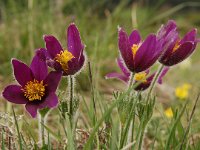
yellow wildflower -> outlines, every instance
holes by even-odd
[[[164,112],[167,118],[172,118],[173,116],[173,112],[170,106],[169,108],[167,108]]]
[[[175,89],[175,93],[176,97],[182,100],[183,100],[189,97],[189,90],[191,89],[191,85],[187,83],[183,84],[183,85],[178,87]]]

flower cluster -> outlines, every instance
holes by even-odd
[[[61,77],[69,75],[74,75],[82,68],[85,61],[85,56],[83,53],[84,45],[81,41],[80,35],[78,30],[74,23],[71,23],[67,30],[67,49],[62,48],[59,42],[54,36],[50,35],[45,35],[44,40],[46,44],[46,48],[37,49],[35,54],[29,67],[22,62],[16,59],[12,59],[13,70],[15,78],[19,84],[8,85],[4,90],[2,94],[4,98],[13,103],[18,104],[25,104],[26,109],[33,118],[36,118],[38,109],[48,108],[52,108],[57,106],[58,102],[58,98],[55,93],[59,84]],[[48,73],[48,66],[55,70]]]
[[[157,34],[152,34],[148,35],[146,39],[143,42],[139,33],[136,29],[128,36],[124,29],[119,28],[118,33],[118,44],[119,48],[120,56],[117,60],[117,63],[122,73],[118,73],[114,72],[106,75],[106,78],[116,78],[128,83],[130,79],[131,74],[133,74],[135,83],[140,82],[138,86],[134,87],[136,91],[142,91],[147,89],[150,85],[155,75],[155,72],[150,75],[150,67],[157,61],[161,63],[164,66],[158,78],[158,83],[162,84],[162,79],[169,69],[169,67],[177,64],[181,62],[191,55],[195,51],[196,46],[199,41],[196,36],[197,34],[197,30],[193,29],[189,32],[181,39],[179,35],[176,23],[171,19],[166,25],[162,25],[160,29],[158,30]]]
[[[19,84],[8,85],[4,90],[2,94],[4,98],[13,103],[18,104],[25,104],[25,107],[32,117],[36,117],[37,113],[39,109],[56,107],[59,101],[56,92],[59,83],[62,76],[75,76],[83,67],[86,57],[84,53],[84,49],[85,47],[81,40],[79,31],[74,23],[71,23],[67,29],[67,48],[62,47],[59,41],[52,35],[45,35],[44,40],[46,47],[38,49],[37,50],[32,60],[30,67],[16,59],[12,59],[13,70],[15,78]],[[118,43],[120,55],[116,62],[123,73],[110,73],[105,76],[108,78],[117,78],[127,83],[133,84],[138,83],[134,89],[137,91],[142,91],[147,89],[152,84],[154,77],[158,77],[157,83],[161,84],[163,78],[169,69],[169,67],[177,64],[181,62],[193,53],[199,40],[196,39],[197,30],[193,29],[189,32],[181,39],[179,36],[178,30],[175,22],[171,20],[166,24],[162,26],[156,34],[149,34],[145,40],[142,39],[138,31],[134,30],[129,37],[123,28],[118,28]],[[150,73],[151,68],[158,60],[163,66],[158,74],[156,72]],[[48,67],[52,68],[55,71],[48,72]],[[183,92],[176,91],[179,93],[183,95]],[[171,111],[169,110],[169,116],[171,116]],[[134,82],[129,82],[133,79]]]

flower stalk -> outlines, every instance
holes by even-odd
[[[72,126],[73,114],[73,103],[74,89],[74,77],[70,75],[69,78],[69,115],[71,124]]]
[[[147,95],[146,102],[148,103],[150,97],[153,89],[155,85],[155,84],[159,77],[161,72],[162,72],[162,71],[164,67],[164,65],[160,64],[160,65],[157,72],[156,73],[156,74],[153,79],[152,83],[149,88],[149,91]]]
[[[45,131],[44,127],[45,123],[45,118],[40,112],[39,114],[38,122],[39,132],[39,141],[42,145],[42,148],[45,144]]]

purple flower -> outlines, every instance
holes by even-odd
[[[4,90],[2,94],[4,98],[8,100],[10,102],[17,104],[25,104],[26,109],[33,118],[35,118],[37,114],[37,110],[40,109],[47,108],[45,107],[51,108],[56,107],[58,103],[58,98],[56,94],[55,93],[62,75],[62,73],[57,71],[51,71],[48,75],[48,69],[45,61],[41,59],[36,55],[35,55],[29,68],[27,65],[20,61],[16,59],[12,59],[13,70],[15,78],[19,84],[19,85],[14,84],[10,85],[7,86]]]
[[[167,24],[161,27],[158,32],[157,37],[159,39],[163,42],[163,44],[162,46],[164,50],[163,53],[159,59],[159,62],[167,66],[172,66],[181,62],[191,55],[194,51],[196,47],[198,40],[196,37],[197,33],[197,29],[193,29],[189,32],[181,39],[180,38],[177,29],[176,23],[172,20],[169,20]]]
[[[136,73],[144,71],[154,64],[157,60],[160,55],[162,50],[161,48],[162,44],[157,40],[156,35],[152,34],[150,34],[143,42],[141,39],[139,32],[136,30],[135,30],[128,36],[126,32],[121,28],[119,28],[119,35],[118,44],[121,55],[125,63],[125,64],[130,71]]]
[[[74,23],[70,24],[67,30],[67,49],[63,48],[59,42],[54,36],[50,35],[46,35],[44,36],[44,40],[46,44],[46,48],[48,52],[42,55],[47,57],[47,61],[48,65],[58,71],[62,71],[65,76],[69,75],[73,75],[79,71],[83,66],[85,61],[85,57],[83,53],[84,47],[85,47],[81,40],[79,32],[75,24]]]
[[[137,91],[142,91],[147,89],[150,85],[155,75],[155,71],[152,75],[148,76],[150,71],[148,68],[146,71],[140,72],[135,74],[134,76],[134,80],[135,84],[137,82],[142,82],[134,89]],[[122,73],[119,73],[115,72],[107,74],[106,77],[108,79],[112,78],[116,78],[126,83],[127,85],[130,79],[130,74],[132,73],[128,70],[124,64],[122,59],[118,58],[117,61],[117,63]],[[158,83],[161,84],[162,84],[162,79],[165,75],[169,69],[168,67],[165,67],[160,75],[158,79]]]

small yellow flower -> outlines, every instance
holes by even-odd
[[[176,97],[182,100],[186,100],[184,99],[188,98],[189,94],[189,90],[191,89],[191,85],[187,83],[183,84],[183,85],[178,87],[175,89],[175,93]]]
[[[172,118],[173,116],[173,112],[170,106],[169,108],[167,108],[164,112],[167,118]]]

